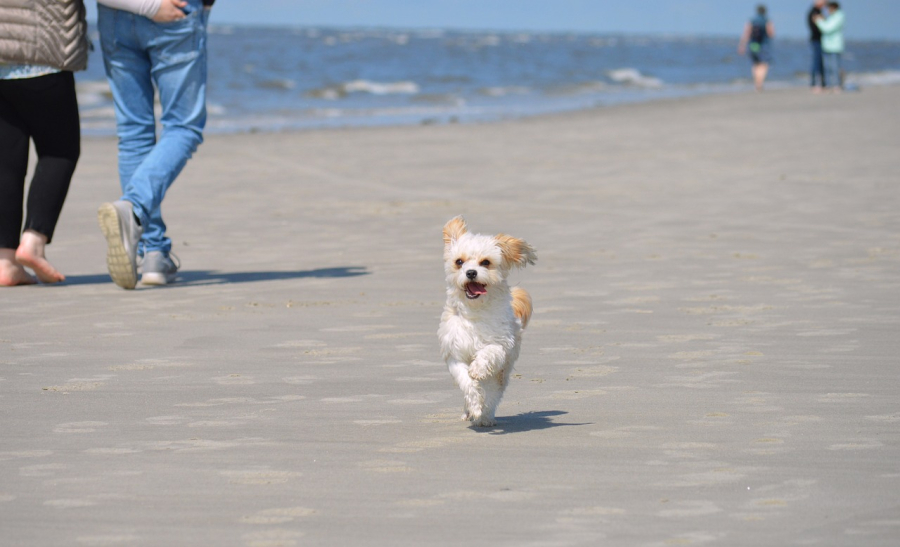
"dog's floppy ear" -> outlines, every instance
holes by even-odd
[[[535,251],[526,241],[503,234],[498,234],[495,239],[501,250],[504,260],[508,266],[513,266],[522,268],[529,264],[533,264],[537,259]]]
[[[443,238],[445,246],[449,246],[451,242],[458,239],[468,231],[465,219],[461,216],[457,216],[447,222],[443,229]]]

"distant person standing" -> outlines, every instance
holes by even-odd
[[[817,24],[816,20],[822,16],[822,10],[826,4],[826,0],[816,0],[807,15],[807,23],[809,28],[810,36],[811,65],[810,68],[810,84],[814,93],[819,93],[824,89],[825,85],[824,63],[823,58],[822,43],[822,34]]]
[[[756,7],[757,14],[745,26],[738,48],[738,53],[742,55],[748,51],[752,64],[752,74],[755,88],[758,92],[763,90],[763,86],[768,72],[769,65],[772,59],[771,50],[771,42],[775,34],[773,25],[766,16],[767,10],[765,6],[761,4]]]
[[[117,121],[119,174],[122,194],[118,201],[100,205],[98,219],[108,245],[107,263],[111,279],[122,288],[133,289],[138,281],[137,257],[142,255],[141,282],[148,285],[162,285],[176,281],[178,265],[170,256],[171,246],[161,214],[161,205],[166,192],[202,141],[207,114],[206,109],[207,56],[206,43],[208,14],[214,0],[99,0],[98,26],[106,73],[114,100]],[[158,91],[161,109],[161,132],[157,138],[154,105],[154,90]]]
[[[829,87],[835,92],[840,92],[843,88],[842,54],[844,50],[844,38],[843,33],[845,18],[838,1],[827,2],[828,14],[827,18],[820,16],[815,21],[822,34],[822,47],[825,72],[825,87]]]

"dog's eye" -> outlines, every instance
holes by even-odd
[[[488,267],[492,264],[491,263],[489,260],[485,259],[480,262],[480,266],[484,267]]]
[[[457,267],[461,267],[464,263],[465,262],[461,259],[457,259],[455,262],[455,263]]]

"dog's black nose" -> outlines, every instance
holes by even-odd
[[[476,270],[468,270],[466,273],[466,277],[471,280],[473,280],[477,277],[477,273],[478,274]]]

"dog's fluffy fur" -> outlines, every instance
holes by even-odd
[[[511,268],[523,268],[537,259],[534,249],[525,241],[502,234],[493,236],[469,233],[464,219],[459,216],[448,221],[443,230],[447,298],[438,333],[442,353],[450,372],[464,394],[464,420],[472,421],[476,427],[489,427],[495,425],[495,412],[508,382],[511,371],[520,351],[521,334],[532,314],[531,298],[524,289],[508,287],[507,278]]]

